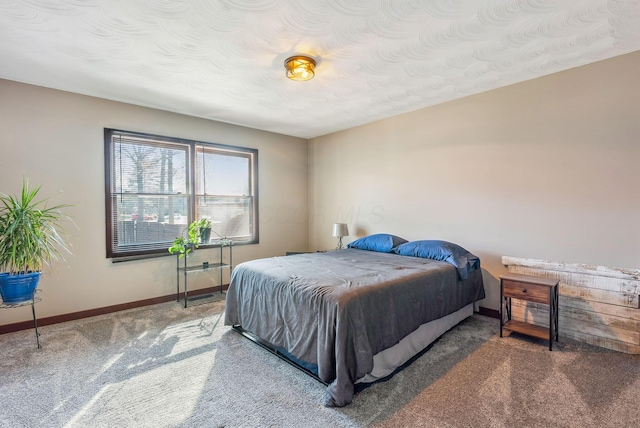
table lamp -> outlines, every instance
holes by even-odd
[[[347,224],[343,223],[335,223],[333,226],[333,235],[334,237],[338,237],[338,245],[335,249],[344,249],[342,241],[343,236],[348,236],[348,229]]]

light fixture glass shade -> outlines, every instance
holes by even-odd
[[[300,81],[304,81],[312,79],[316,73],[314,72],[316,64],[315,60],[310,57],[298,55],[287,58],[284,63],[287,77],[292,80]]]

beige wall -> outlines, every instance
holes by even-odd
[[[76,204],[71,210],[79,229],[71,229],[75,255],[55,273],[42,277],[43,301],[37,306],[40,318],[171,294],[175,291],[174,259],[170,257],[113,264],[105,258],[104,209],[103,128],[107,127],[259,148],[260,244],[235,247],[234,262],[282,254],[286,251],[328,249],[335,247],[330,228],[334,221],[347,221],[351,234],[345,242],[370,233],[391,232],[409,239],[443,239],[456,242],[482,257],[488,296],[481,306],[498,309],[497,277],[505,271],[499,260],[503,255],[612,266],[640,268],[640,201],[637,190],[640,186],[640,53],[635,53],[311,140],[308,148],[304,140],[135,106],[0,80],[0,192],[17,193],[23,174],[43,186],[42,195],[56,194],[54,202]],[[0,325],[31,319],[28,308],[0,311]],[[197,287],[208,286],[205,275],[189,282]],[[212,250],[198,252],[195,260],[213,258]]]
[[[234,247],[234,264],[250,259],[284,254],[286,250],[306,249],[308,245],[307,206],[307,142],[301,139],[94,98],[7,81],[0,79],[0,192],[12,194],[18,193],[23,174],[34,184],[42,183],[42,196],[55,195],[53,202],[74,204],[70,211],[79,229],[70,228],[75,254],[56,273],[43,276],[40,287],[43,291],[42,302],[37,305],[38,317],[46,317],[167,295],[175,292],[175,259],[171,257],[113,264],[105,255],[104,169],[103,128],[109,127],[259,149],[260,244]],[[32,319],[29,308],[0,310],[0,325]],[[190,288],[209,286],[205,273],[190,276]],[[193,261],[213,259],[215,250],[198,250]]]
[[[371,233],[388,232],[410,239],[442,239],[457,243],[481,257],[488,296],[480,306],[499,309],[498,275],[506,271],[501,264],[502,255],[611,266],[640,268],[640,52],[623,56],[366,125],[311,140],[309,148],[310,249],[335,248],[335,238],[331,238],[331,224],[336,221],[347,222],[351,234],[346,242]]]

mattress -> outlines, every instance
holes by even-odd
[[[373,356],[373,367],[372,371],[356,381],[356,383],[372,383],[389,376],[449,330],[473,314],[473,302],[459,310],[445,316],[421,325],[418,329],[401,339],[397,344],[378,353]]]

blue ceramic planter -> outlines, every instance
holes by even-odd
[[[12,275],[6,273],[0,273],[0,296],[4,304],[14,304],[26,302],[32,300],[42,272],[31,272],[26,274]]]

